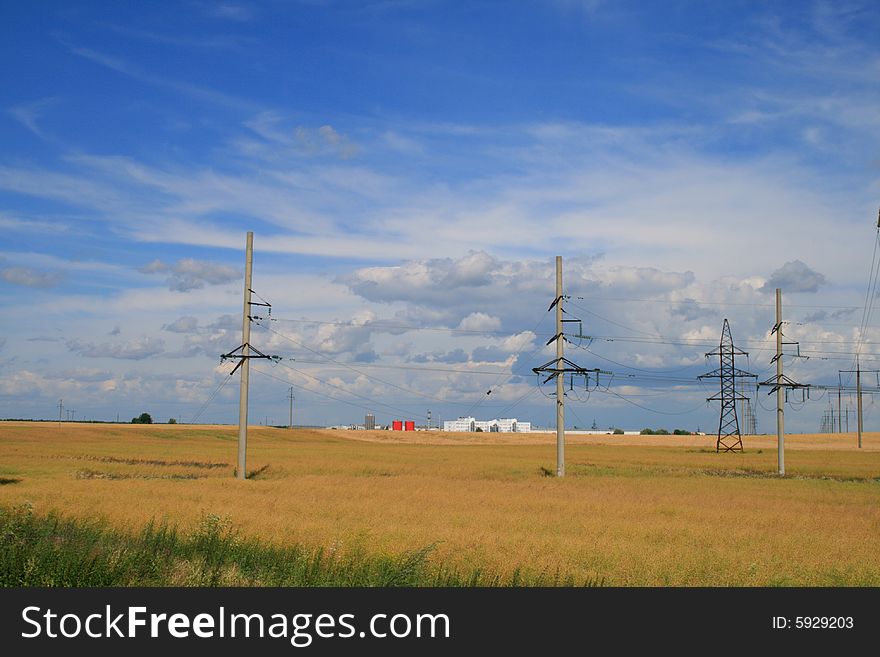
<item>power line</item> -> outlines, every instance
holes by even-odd
[[[528,392],[523,395],[514,402],[510,404],[501,411],[499,413],[499,417],[502,417],[506,415],[517,406],[522,402],[529,397],[533,395],[541,389],[537,387],[531,387]]]
[[[195,415],[190,421],[190,424],[195,424],[197,419],[199,418],[216,396],[231,379],[231,376],[224,376],[222,381],[210,396],[203,404]]]
[[[278,364],[292,371],[307,377],[322,384],[341,391],[345,393],[365,400],[373,404],[387,408],[397,412],[401,412],[409,415],[410,411],[401,409],[397,407],[381,402],[356,392],[351,391],[329,382],[325,381],[306,372],[294,368],[282,361]]]
[[[657,303],[673,305],[689,304],[719,306],[766,307],[771,308],[775,307],[774,304],[767,304],[740,302],[712,302],[693,299],[689,298],[680,300],[656,299],[651,299],[627,297],[595,297],[575,296],[576,299],[588,301],[642,302],[647,303]],[[788,307],[799,308],[820,308],[850,310],[857,310],[859,306],[822,305],[820,304],[792,304]]]
[[[873,311],[874,301],[876,297],[877,280],[880,275],[880,263],[877,258],[878,252],[878,245],[880,245],[880,214],[878,214],[878,218],[873,249],[871,268],[866,293],[866,297],[860,325],[858,341],[855,355],[852,364],[858,371],[859,360],[859,356],[864,338],[864,334],[870,322],[870,318]]]
[[[303,344],[298,341],[258,322],[257,324],[263,328],[284,339],[332,363],[350,370],[358,374],[373,380],[390,386],[399,390],[435,401],[446,402],[447,400],[443,399],[424,393],[400,386],[380,378],[367,374],[348,364],[338,361],[315,350]]]
[[[685,411],[675,412],[662,411],[648,407],[633,401],[622,395],[610,389],[606,389],[598,388],[597,391],[601,393],[613,395],[628,403],[647,411],[663,415],[683,415],[695,412],[695,411],[708,405],[708,401],[702,402],[699,405]]]
[[[499,375],[498,379],[490,386],[487,392],[476,400],[463,415],[463,417],[469,417],[475,409],[479,407],[494,390],[500,385],[506,384],[515,374],[512,372],[502,381],[503,375]],[[546,314],[542,314],[539,319],[533,327],[530,332],[536,335],[537,329],[546,318]],[[546,345],[539,345],[529,353],[526,359],[531,357]],[[525,346],[525,345],[515,353],[513,362],[516,363]]]

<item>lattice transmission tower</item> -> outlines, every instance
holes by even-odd
[[[720,379],[720,391],[718,395],[708,398],[708,401],[721,401],[721,408],[716,447],[716,451],[743,451],[742,438],[736,408],[736,403],[749,398],[737,393],[736,386],[736,378],[757,378],[757,375],[738,369],[735,365],[735,356],[748,356],[748,353],[734,346],[728,321],[725,317],[723,325],[720,343],[718,348],[705,354],[707,358],[713,356],[719,356],[719,368],[698,377],[699,379],[714,378]]]

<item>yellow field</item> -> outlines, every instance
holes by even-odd
[[[389,553],[434,544],[433,562],[507,573],[518,567],[538,572],[601,578],[608,585],[880,585],[880,434],[865,434],[863,449],[857,450],[855,434],[786,436],[786,479],[776,478],[776,436],[745,437],[745,454],[715,454],[712,436],[570,436],[567,449],[567,478],[546,477],[555,467],[555,435],[511,435],[287,430],[251,427],[248,469],[259,473],[247,482],[233,479],[238,428],[182,425],[99,425],[2,422],[0,426],[0,506],[30,501],[37,513],[57,510],[69,516],[104,518],[115,526],[135,530],[153,518],[193,527],[206,513],[227,516],[243,532],[275,543],[294,542],[336,550],[363,549]]]

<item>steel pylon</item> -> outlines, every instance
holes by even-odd
[[[747,356],[748,353],[734,346],[728,321],[725,317],[723,325],[720,343],[718,348],[710,352],[706,353],[706,357],[719,356],[719,368],[698,377],[699,379],[712,378],[720,378],[720,392],[715,396],[708,398],[708,401],[721,401],[721,407],[716,446],[716,452],[725,451],[743,452],[742,438],[736,408],[736,402],[747,398],[736,392],[736,377],[748,377],[757,378],[757,375],[738,369],[735,365],[735,356]]]

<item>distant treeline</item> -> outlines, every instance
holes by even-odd
[[[645,428],[640,431],[640,434],[645,435],[696,435],[695,433],[688,430],[682,429],[675,429],[671,432],[664,428],[657,429]]]
[[[77,423],[100,424],[127,424],[130,422],[122,420],[118,421],[112,420],[69,420],[65,419],[60,422],[67,423]],[[29,422],[35,422],[58,423],[59,419],[44,419],[22,418],[0,418],[0,421]]]

